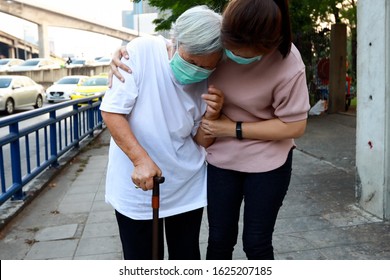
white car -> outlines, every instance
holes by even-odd
[[[74,59],[67,65],[66,66],[67,68],[71,68],[87,66],[93,66],[95,65],[95,61],[91,59]]]
[[[101,65],[109,65],[111,61],[111,58],[107,57],[102,57],[100,58],[95,60],[95,64],[96,66]]]
[[[12,75],[4,75],[0,77],[0,110],[5,111],[9,114],[12,114],[16,108],[28,106],[34,106],[34,108],[41,108],[43,104],[44,87],[42,85],[38,84],[30,78],[26,76]]]
[[[73,75],[69,76],[66,76],[62,78],[55,82],[54,83],[54,84],[47,88],[46,93],[46,98],[49,103],[57,102],[62,101],[71,100],[70,96],[72,92],[88,78],[88,76],[78,75]]]
[[[55,61],[51,59],[41,58],[33,58],[27,60],[21,64],[10,67],[8,71],[10,72],[29,71],[35,70],[52,69],[57,69],[61,68],[60,64]]]
[[[24,60],[23,59],[11,58],[3,58],[5,59],[0,59],[0,72],[4,72],[9,70],[11,66],[18,65],[24,62]]]

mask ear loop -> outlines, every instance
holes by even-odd
[[[174,52],[174,50],[173,52],[174,48],[173,44],[171,40],[167,40],[166,43],[167,50],[168,54],[168,59],[171,60],[173,56]]]
[[[173,51],[172,55],[173,57],[174,53],[179,51],[179,42],[177,41],[175,45],[175,47],[173,47],[172,51]]]
[[[168,43],[167,45],[167,49],[169,57],[169,59],[170,61],[173,57],[175,53],[178,48],[178,44],[177,42],[175,46],[173,41],[171,41],[168,46]]]
[[[179,51],[179,42],[176,42],[176,44],[171,43],[171,45],[169,49],[170,50],[169,53],[169,59],[172,59],[173,56],[178,49]]]

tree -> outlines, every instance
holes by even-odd
[[[328,58],[330,55],[330,31],[332,23],[345,23],[349,28],[348,36],[349,34],[350,47],[348,52],[350,56],[349,60],[350,62],[348,72],[355,82],[356,73],[356,40],[356,0],[324,0],[320,1],[310,0],[289,0],[290,5],[292,28],[295,40],[294,41],[301,53],[304,61],[307,67],[307,71],[308,85],[314,85],[309,87],[311,96],[316,96],[316,82],[312,83],[312,77],[317,75],[317,65],[322,58]]]

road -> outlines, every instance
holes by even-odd
[[[37,135],[34,133],[29,135],[28,139],[29,143],[29,155],[31,167],[30,167],[32,171],[37,165],[37,158],[39,158],[39,162],[41,163],[46,160],[45,141],[45,133],[42,128],[38,134],[39,140],[39,157],[37,157],[37,150],[36,139]],[[5,186],[10,186],[12,182],[11,156],[10,151],[10,145],[1,146],[1,150],[3,157],[5,180]],[[27,170],[26,141],[26,137],[20,140],[21,165],[22,169],[22,176],[26,174]],[[20,122],[19,125],[19,129],[25,128],[37,123],[49,119],[49,114],[44,115]],[[9,134],[9,130],[8,127],[0,127],[0,138],[1,138]],[[70,108],[65,108],[58,111],[57,116],[71,110],[71,106]],[[32,108],[28,107],[22,110],[18,110],[13,114],[15,115],[22,112],[33,110]],[[4,113],[0,113],[0,119],[9,116]],[[49,106],[53,105],[45,102],[44,103],[43,107]]]

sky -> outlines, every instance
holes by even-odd
[[[86,20],[100,23],[114,27],[120,27],[122,23],[122,10],[132,10],[132,3],[128,0],[113,0],[107,1],[85,0],[18,0],[16,1],[55,11],[63,12],[69,15],[82,18]],[[54,42],[54,50],[57,55],[61,56],[66,53],[73,53],[77,56],[91,57],[100,56],[111,56],[111,54],[117,47],[121,45],[121,41],[117,39],[102,35],[78,30],[53,27],[49,27],[49,39]],[[0,29],[3,31],[20,38],[37,38],[37,25],[0,13]],[[104,39],[104,44],[101,43]]]

